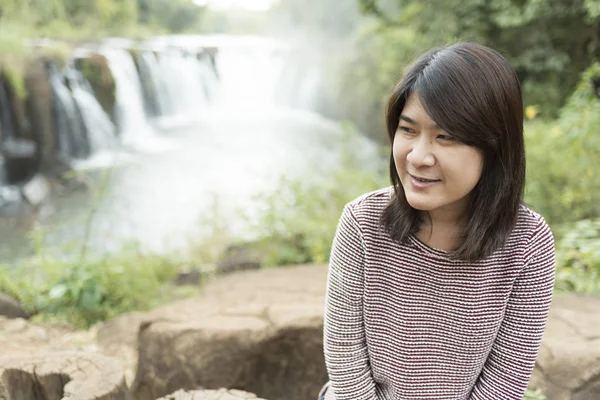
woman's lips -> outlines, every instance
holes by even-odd
[[[427,188],[431,186],[440,181],[441,180],[436,180],[418,177],[412,176],[414,175],[409,174],[411,183],[414,186],[418,188]]]

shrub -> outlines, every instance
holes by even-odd
[[[20,301],[26,312],[33,314],[40,314],[41,319],[51,317],[65,320],[78,327],[88,327],[96,322],[111,318],[123,312],[147,309],[157,304],[160,286],[174,278],[178,264],[163,257],[142,254],[136,246],[127,246],[120,252],[102,257],[91,258],[87,261],[67,260],[48,257],[42,254],[21,263],[15,267],[7,266],[0,266],[0,290],[16,298]]]
[[[557,271],[556,290],[562,292],[582,292],[595,293],[600,292],[600,219],[594,220],[582,220],[570,225],[568,228],[563,228],[564,232],[562,238],[557,244],[557,264],[559,267]]]

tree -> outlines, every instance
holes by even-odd
[[[573,90],[581,73],[595,61],[600,59],[600,0],[443,0],[439,1],[425,0],[358,0],[363,12],[377,18],[384,29],[395,29],[410,26],[420,33],[441,44],[456,40],[476,41],[496,48],[506,56],[517,71],[524,85],[527,103],[532,104],[539,103],[548,114],[554,114]]]

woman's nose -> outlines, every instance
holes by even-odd
[[[433,166],[435,163],[435,158],[432,151],[432,146],[426,139],[422,137],[418,141],[414,142],[414,146],[408,154],[407,156],[407,160],[416,167],[425,166]]]

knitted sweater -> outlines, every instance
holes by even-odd
[[[517,222],[504,247],[485,259],[470,263],[451,259],[446,251],[431,248],[412,235],[403,245],[393,241],[380,225],[379,219],[393,192],[390,187],[362,196],[345,206],[333,243],[328,275],[324,331],[324,353],[330,381],[325,400],[521,400],[533,370],[548,315],[555,277],[554,244],[552,233],[542,217],[524,206],[520,209]]]

